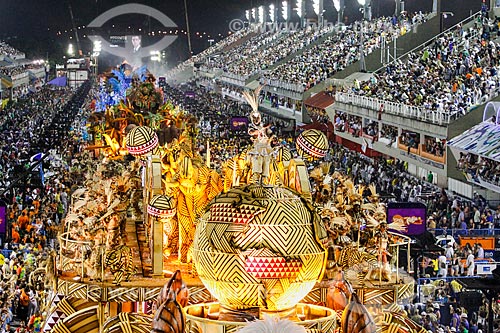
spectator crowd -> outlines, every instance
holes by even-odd
[[[454,29],[436,37],[428,46],[417,52],[412,52],[404,59],[399,59],[385,67],[382,71],[376,73],[372,79],[354,86],[351,90],[357,94],[413,106],[420,106],[428,110],[434,110],[442,114],[449,114],[453,119],[465,114],[475,105],[482,104],[498,94],[500,86],[499,65],[499,46],[495,39],[498,28],[497,21],[493,25],[487,17],[480,16],[471,28],[464,29],[460,24]]]
[[[5,237],[1,239],[3,249],[0,253],[0,332],[42,332],[42,324],[49,309],[48,302],[54,295],[52,280],[54,272],[54,262],[59,225],[67,210],[68,196],[76,178],[72,175],[69,161],[79,154],[79,140],[72,140],[71,134],[83,115],[84,104],[91,85],[87,82],[77,90],[67,89],[55,90],[45,87],[35,93],[31,93],[8,106],[0,115],[1,141],[0,163],[2,186],[1,190],[2,198],[8,205],[8,227]],[[36,164],[36,172],[31,172],[30,167],[41,160],[44,154],[42,169]]]

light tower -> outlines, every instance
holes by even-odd
[[[305,0],[297,0],[297,6],[295,9],[300,20],[300,24],[302,28],[304,26],[305,8]]]
[[[282,16],[284,21],[287,22],[288,22],[290,10],[289,12],[289,6],[288,1],[284,0],[286,1],[282,1]]]
[[[333,0],[333,3],[338,15],[337,24],[339,24],[343,23],[343,14],[345,6],[345,1],[343,0]]]
[[[276,10],[275,5],[271,3],[269,6],[269,11],[268,13],[269,21],[272,23],[276,22]]]

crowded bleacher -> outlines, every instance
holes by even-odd
[[[66,89],[52,89],[46,86],[36,93],[31,93],[8,106],[0,115],[0,127],[2,132],[0,160],[2,199],[9,204],[9,230],[7,239],[2,239],[0,282],[0,325],[3,332],[11,332],[11,327],[15,327],[20,332],[40,332],[43,319],[48,310],[48,303],[54,295],[51,282],[54,272],[52,267],[57,243],[56,239],[59,226],[68,208],[68,194],[74,185],[75,176],[69,168],[68,161],[79,156],[79,146],[78,141],[69,140],[72,128],[77,128],[78,122],[83,115],[83,109],[90,86],[88,82],[78,90]],[[45,177],[28,176],[30,167],[40,159],[42,155],[51,155],[44,161]]]
[[[411,53],[404,59],[400,59],[374,74],[374,79],[363,82],[349,90],[359,95],[400,103],[412,106],[420,106],[429,111],[433,110],[450,115],[452,120],[466,114],[473,107],[484,103],[497,95],[500,87],[500,79],[498,75],[499,65],[499,47],[495,37],[498,29],[496,24],[490,32],[488,18],[482,17],[472,27],[465,29],[458,27],[441,35],[420,51]]]
[[[360,55],[359,52],[361,40],[360,27],[361,22],[354,22],[344,30],[331,36],[321,43],[310,48],[288,62],[280,65],[269,73],[264,75],[265,81],[272,85],[281,86],[285,87],[289,84],[297,84],[306,90],[345,68],[349,65],[359,60]],[[387,17],[377,18],[370,22],[363,21],[362,29],[364,36],[364,43],[363,43],[365,55],[369,54],[375,49],[380,47],[381,40],[381,36],[385,36],[388,40],[403,35],[411,28],[411,24],[422,24],[425,20],[425,15],[419,13],[409,17],[404,17],[399,20]]]
[[[10,45],[3,41],[0,41],[0,56],[5,56],[9,57],[13,59],[24,58],[24,53],[21,52]]]
[[[206,61],[211,56],[220,52],[227,47],[253,33],[254,29],[251,27],[247,27],[234,33],[232,33],[227,37],[190,58],[182,62],[172,69],[166,74],[166,77],[174,77],[178,73],[192,65],[197,62],[202,62]]]
[[[229,60],[229,65],[222,67],[225,71],[246,77],[255,73],[261,70],[265,70],[276,63],[290,55],[306,47],[328,33],[332,31],[332,27],[327,27],[320,29],[311,27],[309,28],[291,31],[285,31],[279,32],[268,37],[271,42],[266,43],[266,40],[255,43],[249,47],[245,48],[241,53],[235,53],[233,58],[223,58],[219,64],[222,65]]]

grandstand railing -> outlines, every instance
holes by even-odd
[[[392,114],[407,118],[412,118],[427,122],[442,124],[449,124],[451,119],[451,115],[450,113],[438,110],[432,110],[424,107],[407,105],[402,103],[393,102],[376,98],[358,95],[351,93],[337,92],[335,96],[335,101],[346,104],[352,104],[352,105],[377,111],[382,109],[384,113]]]
[[[302,84],[298,83],[292,83],[284,81],[277,79],[268,79],[263,77],[260,79],[260,83],[263,84],[273,87],[277,87],[283,89],[300,93],[302,93],[305,91],[305,87]]]
[[[417,278],[417,293],[419,302],[423,302],[430,299],[437,303],[443,303],[434,299],[434,294],[436,290],[444,288],[438,284],[441,280],[447,283],[458,280],[463,280],[476,278],[480,278],[482,276],[477,275],[475,276],[457,276],[437,277]]]
[[[500,236],[500,228],[472,229],[467,229],[467,230],[452,228],[454,229],[441,229],[443,228],[429,229],[427,230],[436,236],[453,236],[456,240],[460,236],[473,236],[482,237],[489,236],[487,237],[496,236]]]

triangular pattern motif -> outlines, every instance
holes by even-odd
[[[242,205],[235,207],[229,203],[215,203],[210,208],[210,223],[231,223],[239,225],[245,225],[251,222],[255,217],[257,215],[266,209],[257,206],[249,205]]]
[[[52,330],[52,328],[56,325],[58,321],[63,319],[67,316],[61,311],[57,310],[55,310],[46,321],[45,324],[43,332],[48,332]]]
[[[245,270],[257,278],[266,279],[270,279],[293,278],[297,276],[299,272],[302,265],[301,260],[296,260],[286,261],[285,258],[279,257],[247,257],[245,264]]]

